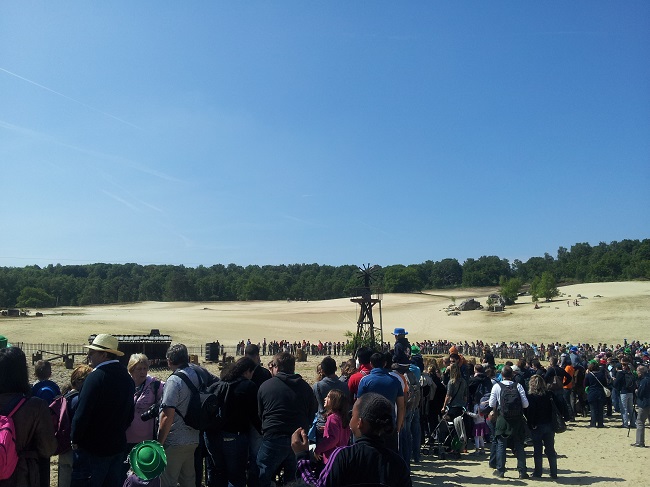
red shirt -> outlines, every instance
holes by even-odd
[[[358,371],[349,377],[348,382],[348,386],[353,403],[356,397],[361,379],[368,374],[369,374],[372,367],[370,364],[365,365],[361,364]]]

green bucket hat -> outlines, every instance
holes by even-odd
[[[8,341],[8,340],[5,336],[1,335],[0,336],[0,349],[5,348],[11,347],[12,346]]]
[[[164,449],[160,443],[154,440],[146,440],[134,446],[129,455],[129,461],[132,469],[136,476],[143,480],[151,480],[162,474],[166,467],[167,463],[166,455]]]

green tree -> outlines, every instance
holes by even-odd
[[[559,291],[556,284],[555,278],[552,273],[547,271],[543,273],[541,277],[538,281],[534,280],[531,286],[531,292],[534,296],[543,297],[547,301],[551,301],[555,297],[559,296]]]
[[[22,308],[37,308],[54,306],[55,298],[42,289],[33,287],[24,287],[21,292],[15,307]]]
[[[500,280],[500,295],[504,298],[506,305],[513,305],[518,297],[518,293],[520,289],[522,284],[520,279],[516,278],[512,278],[508,279],[503,276]]]

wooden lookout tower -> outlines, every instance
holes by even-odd
[[[380,266],[367,264],[359,267],[360,277],[363,282],[363,286],[356,289],[355,297],[351,298],[351,301],[360,305],[359,317],[357,323],[356,343],[366,343],[378,350],[383,342],[383,336],[381,312],[381,287],[372,284],[376,279],[375,273],[380,270]],[[373,315],[373,307],[378,304],[379,318],[378,324],[376,327]]]

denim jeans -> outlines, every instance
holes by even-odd
[[[490,437],[491,443],[490,447],[489,464],[490,468],[497,469],[497,443],[496,438],[494,434],[495,428],[495,423],[489,420],[486,420],[486,423],[490,432]]]
[[[633,410],[633,393],[620,393],[620,406],[622,418],[622,424],[626,427],[632,423],[634,411]]]
[[[551,423],[539,424],[535,429],[531,429],[531,437],[533,442],[534,470],[534,475],[541,476],[543,462],[542,451],[544,446],[544,452],[549,461],[550,471],[550,475],[557,475],[557,455],[554,446],[554,439],[555,435]]]
[[[291,436],[278,436],[280,437],[263,438],[261,446],[257,456],[257,463],[259,470],[259,480],[260,487],[270,487],[271,483],[274,479],[276,473],[280,467],[284,467],[285,478],[285,483],[295,480],[296,466],[297,462],[291,446]]]
[[[404,460],[408,467],[410,468],[410,460],[412,447],[411,424],[413,416],[414,411],[406,411],[403,426],[399,433],[399,454]]]
[[[416,462],[420,462],[421,458],[421,428],[420,411],[417,409],[415,409],[410,425],[411,436],[412,440],[411,445],[411,458]]]
[[[569,419],[573,420],[575,417],[574,408],[572,402],[572,393],[573,389],[563,389],[563,398],[565,402],[567,409],[567,414]]]
[[[505,472],[506,452],[507,443],[509,438],[502,435],[496,437],[497,448],[496,451],[496,469],[501,472]],[[517,459],[517,470],[521,473],[526,473],[526,457],[524,449],[524,445],[522,439],[514,442],[514,445],[513,445]]]
[[[650,407],[643,408],[639,407],[637,410],[636,431],[636,444],[638,445],[645,446],[645,422],[649,419],[650,411]]]
[[[590,426],[604,427],[604,405],[605,399],[601,396],[597,396],[599,397],[589,399],[590,412],[591,416]]]
[[[249,440],[247,434],[240,434],[224,432],[214,433],[205,433],[205,444],[213,463],[213,475],[210,481],[210,487],[244,487],[246,484],[246,472],[248,456]]]
[[[247,487],[258,487],[259,483],[259,470],[257,466],[257,456],[262,443],[262,435],[252,426],[249,427],[249,458],[247,475],[248,473]]]
[[[612,389],[611,400],[614,412],[618,413],[621,412],[621,407],[620,394],[616,389]]]
[[[82,448],[73,451],[73,466],[71,487],[121,487],[124,480],[122,477],[122,463],[124,459],[122,452],[109,456],[104,457],[91,454]]]

